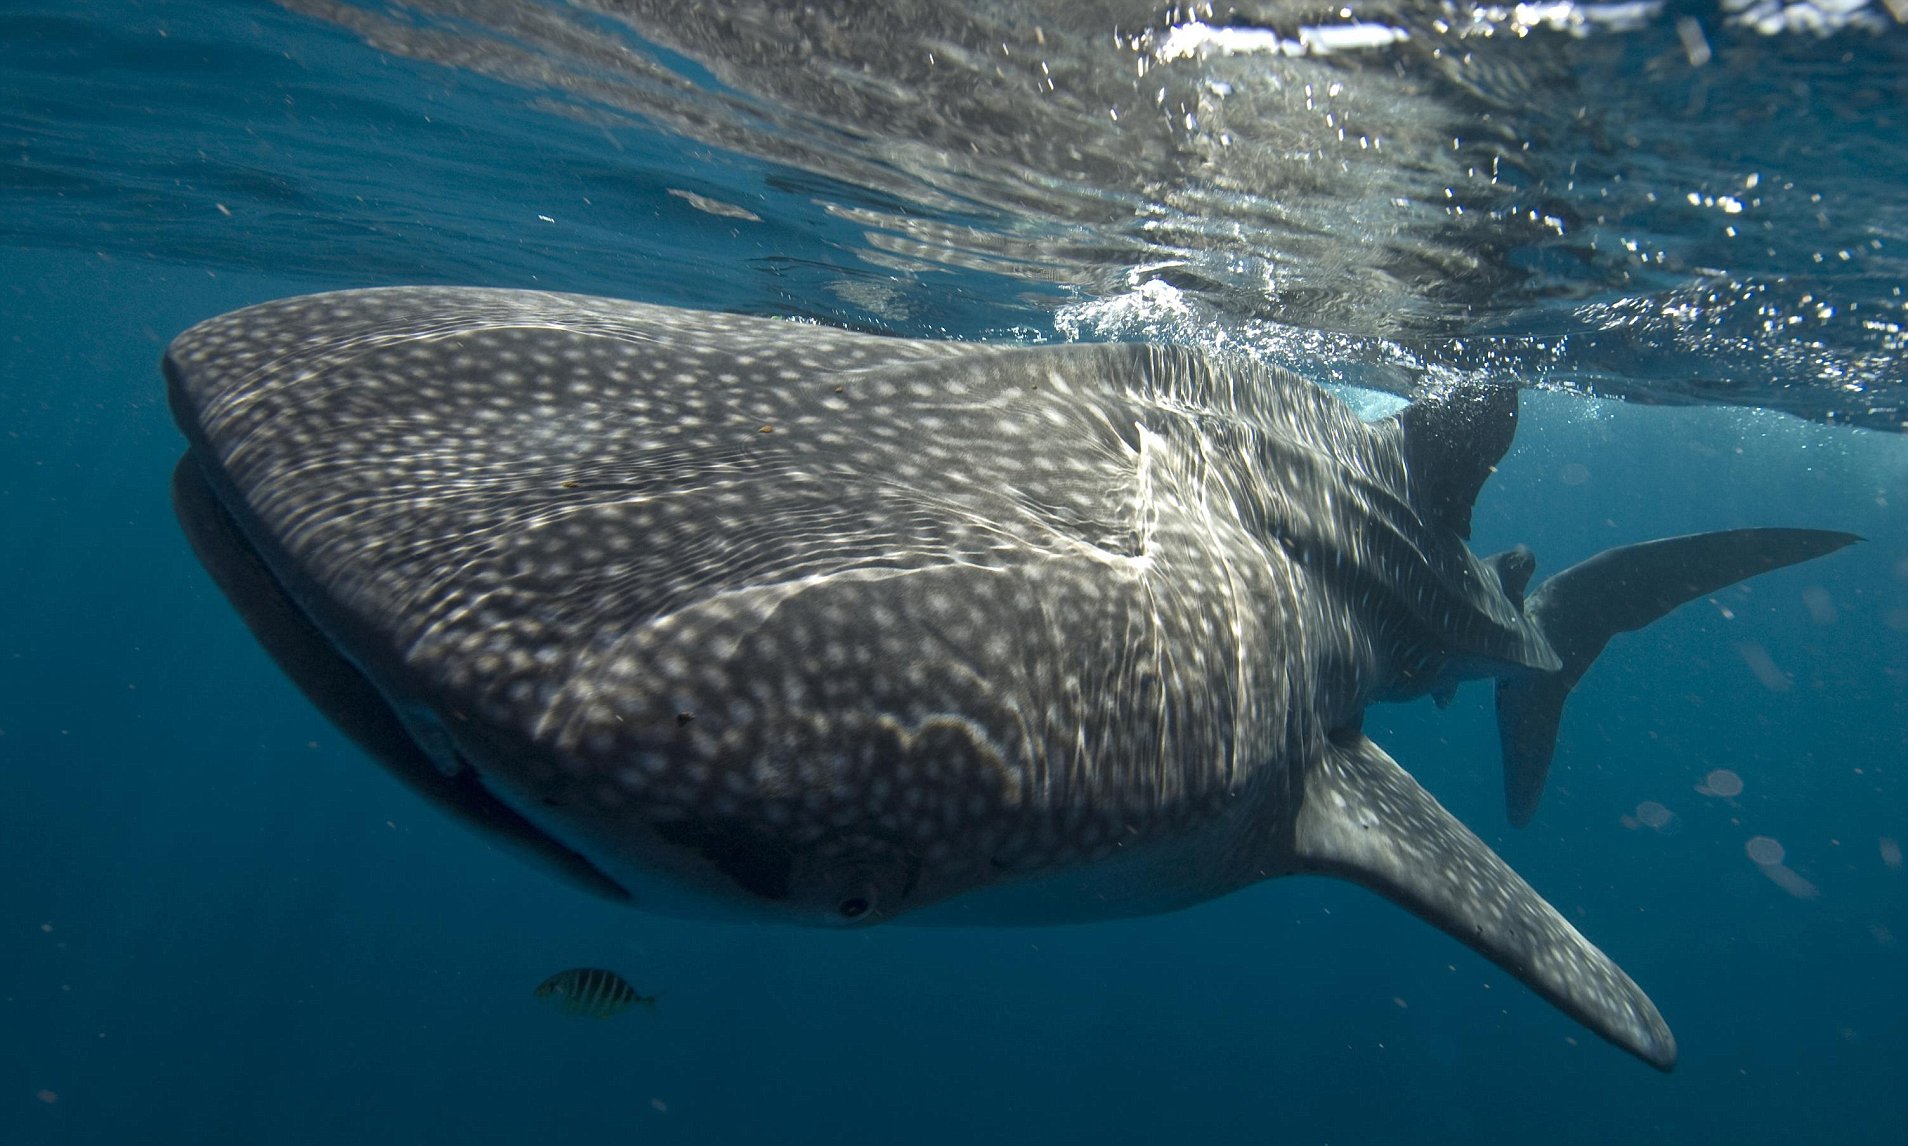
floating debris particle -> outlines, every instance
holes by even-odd
[[[1782,693],[1790,691],[1793,685],[1789,677],[1775,663],[1766,649],[1758,643],[1745,641],[1736,644],[1739,654],[1760,683],[1772,692]]]
[[[682,189],[670,188],[668,194],[682,200],[694,209],[715,216],[753,222],[761,222],[760,216],[744,208]]]
[[[1782,844],[1771,837],[1756,836],[1745,842],[1745,851],[1761,872],[1779,887],[1798,899],[1815,899],[1820,893],[1818,886],[1784,865],[1786,852]]]
[[[905,295],[893,286],[883,283],[851,280],[828,283],[829,290],[844,301],[859,307],[873,315],[892,322],[904,322],[912,315]]]
[[[1764,866],[1759,869],[1775,884],[1796,898],[1805,900],[1817,898],[1820,894],[1819,888],[1810,881],[1784,865],[1778,864]]]
[[[1698,793],[1724,798],[1733,798],[1742,794],[1744,790],[1744,783],[1738,774],[1726,769],[1717,769],[1708,773],[1703,784],[1697,788]]]
[[[1699,68],[1705,66],[1713,57],[1713,53],[1700,22],[1693,17],[1685,16],[1677,19],[1676,30],[1691,68]]]

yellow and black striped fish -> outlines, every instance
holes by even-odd
[[[556,973],[534,989],[535,997],[548,1000],[555,1008],[566,1014],[595,1018],[608,1018],[636,1004],[654,1010],[657,997],[641,995],[616,972],[598,968],[577,968]]]

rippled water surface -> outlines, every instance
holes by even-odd
[[[721,2],[20,0],[0,14],[0,874],[0,1142],[1501,1142],[1908,1141],[1908,786],[1908,402],[1908,2],[1154,5],[1131,0]],[[1479,552],[1530,542],[1548,573],[1614,543],[1765,523],[1857,530],[1867,544],[1705,599],[1614,645],[1573,698],[1543,816],[1522,833],[1504,827],[1488,689],[1453,704],[1374,707],[1367,730],[1649,989],[1680,1035],[1683,1062],[1665,1078],[1603,1046],[1463,948],[1349,884],[1281,880],[1175,916],[1071,928],[830,933],[660,919],[583,898],[437,815],[365,760],[281,679],[187,553],[165,499],[178,449],[155,365],[170,336],[215,312],[300,291],[417,282],[549,288],[963,340],[1166,340],[1267,359],[1318,380],[1398,393],[1464,376],[1530,386],[1520,438],[1477,508]],[[565,967],[613,966],[657,1006],[582,1026],[540,1007],[531,988]]]
[[[701,210],[696,243],[739,269],[725,302],[883,327],[1158,338],[1229,345],[1399,390],[1430,369],[1666,401],[1749,404],[1890,430],[1901,428],[1907,182],[1908,34],[1885,4],[1381,4],[911,3],[373,3],[285,0],[283,7],[55,5],[8,14],[4,231],[13,240],[245,267],[515,283],[539,274],[622,294],[655,294],[653,259],[683,257],[661,238],[668,222]]]

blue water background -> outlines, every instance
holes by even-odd
[[[1667,1078],[1604,1045],[1467,950],[1361,889],[1320,880],[1279,880],[1170,917],[1056,929],[815,931],[669,920],[594,901],[453,825],[382,774],[315,713],[266,659],[188,552],[167,507],[166,478],[183,445],[164,406],[156,363],[167,338],[194,321],[242,304],[314,289],[426,280],[589,290],[686,305],[799,313],[838,247],[795,221],[743,238],[621,170],[677,171],[732,202],[760,195],[760,170],[701,152],[605,155],[602,188],[622,186],[621,215],[557,242],[536,229],[535,206],[488,199],[481,172],[568,142],[522,134],[523,155],[456,153],[473,173],[461,196],[437,188],[439,214],[326,246],[309,235],[309,202],[276,217],[198,220],[255,236],[260,266],[140,257],[139,204],[73,187],[74,229],[98,226],[97,246],[18,244],[0,256],[0,1143],[1043,1142],[1900,1142],[1908,1134],[1908,877],[1882,841],[1908,841],[1908,454],[1900,441],[1745,410],[1652,408],[1533,393],[1517,444],[1477,507],[1476,549],[1529,542],[1550,571],[1611,544],[1701,529],[1776,523],[1855,529],[1870,539],[1857,549],[1716,595],[1614,644],[1571,701],[1552,790],[1533,828],[1503,827],[1488,690],[1473,684],[1443,713],[1426,703],[1373,708],[1368,730],[1650,991],[1678,1033],[1683,1059]],[[662,1002],[657,1012],[588,1024],[546,1010],[529,991],[555,969],[612,965]],[[408,170],[369,124],[324,156],[335,179],[378,189]],[[1765,876],[1743,848],[1757,834],[1775,838],[1819,896],[1801,899]],[[162,88],[88,145],[116,155],[169,114]],[[912,332],[954,328],[988,283],[951,276],[945,302]],[[1739,772],[1746,790],[1731,801],[1695,791],[1714,768]],[[1624,823],[1645,800],[1674,814],[1664,830]],[[369,67],[342,36],[312,34],[347,67]],[[451,100],[421,64],[411,68],[422,100]],[[1774,689],[1752,669],[1760,649],[1792,684]],[[286,233],[304,233],[309,262],[288,261]]]

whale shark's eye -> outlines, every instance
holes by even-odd
[[[857,919],[866,915],[872,908],[872,902],[867,896],[857,895],[846,898],[840,902],[837,908],[838,914],[846,919]]]

